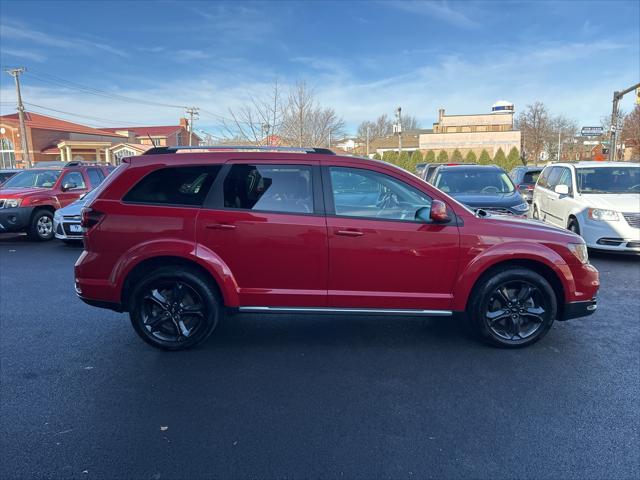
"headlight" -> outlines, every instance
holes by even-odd
[[[529,205],[526,203],[522,203],[511,208],[514,210],[521,213],[525,213],[529,209]]]
[[[586,245],[585,243],[576,244],[570,243],[572,244],[568,244],[568,248],[579,261],[584,264],[588,263],[588,253]]]
[[[600,209],[590,208],[588,210],[588,218],[592,220],[599,221],[617,221],[619,218],[618,214],[616,211]]]
[[[4,202],[4,207],[2,208],[15,208],[19,207],[21,203],[21,199],[5,199]]]

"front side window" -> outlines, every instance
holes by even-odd
[[[547,188],[551,190],[553,190],[558,183],[559,180],[562,173],[562,170],[558,167],[553,167],[549,175],[547,182]]]
[[[578,191],[584,194],[604,194],[627,193],[640,193],[640,167],[624,166],[622,167],[577,168],[576,172]]]
[[[27,188],[31,187],[52,188],[55,184],[61,172],[60,170],[25,170],[15,175],[6,182],[3,186],[3,188]]]
[[[312,170],[310,166],[286,165],[263,165],[237,164],[232,166],[224,182],[224,208],[230,208],[287,213],[313,213],[314,209],[312,190]]]
[[[571,172],[569,168],[560,168],[561,172],[558,180],[555,186],[560,185],[566,185],[569,189],[570,193],[572,190],[572,185]]]
[[[198,206],[202,205],[221,166],[194,166],[164,168],[150,173],[137,183],[125,196],[123,201],[131,203],[158,204],[173,205]]]
[[[374,219],[384,219],[414,221],[417,210],[424,207],[430,208],[432,199],[420,191],[390,176],[372,171],[353,168],[331,167],[330,174],[335,214],[341,216],[358,217]]]
[[[542,171],[537,181],[537,186],[545,188],[547,188],[548,179],[550,171],[551,171],[552,167],[547,167],[542,170]]]
[[[80,172],[67,172],[64,176],[61,184],[63,188],[72,189],[86,189],[84,178]]]

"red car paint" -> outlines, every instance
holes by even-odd
[[[209,272],[220,291],[226,306],[319,307],[387,309],[411,309],[464,311],[474,286],[484,272],[495,265],[511,262],[534,264],[551,271],[561,288],[560,305],[594,299],[599,286],[597,269],[579,261],[566,245],[585,242],[572,233],[534,221],[500,216],[481,218],[442,192],[413,175],[383,162],[330,155],[271,152],[209,152],[151,155],[131,158],[103,184],[101,192],[87,208],[100,214],[85,234],[85,249],[75,265],[76,290],[84,301],[126,311],[127,276],[141,262],[159,257],[177,257],[199,265]],[[331,166],[359,168],[386,174],[444,203],[458,221],[447,224],[441,224],[345,217],[331,214],[291,214],[220,208],[144,205],[123,202],[123,196],[148,173],[168,166],[211,165],[227,163],[306,165],[315,168],[313,175],[320,175],[320,169]]]

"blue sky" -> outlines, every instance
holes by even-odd
[[[176,123],[181,110],[153,105],[143,105],[95,96],[51,82],[51,75],[108,92],[162,103],[199,106],[210,113],[201,115],[199,126],[215,133],[220,128],[220,118],[210,114],[228,115],[228,111],[269,90],[274,79],[285,85],[302,79],[314,88],[322,105],[333,107],[353,132],[359,122],[393,111],[399,105],[429,128],[440,106],[455,114],[486,112],[498,98],[513,101],[518,109],[536,100],[543,101],[552,113],[563,114],[583,125],[598,125],[601,117],[610,113],[612,92],[640,81],[640,1],[478,2],[474,1],[392,2],[219,2],[131,2],[0,1],[0,62],[3,67],[21,65],[29,69],[22,78],[24,101],[43,107],[108,120],[104,121],[48,111],[52,115],[81,123],[104,126]],[[15,93],[10,75],[0,75],[1,113],[14,111]],[[634,108],[631,96],[623,102],[623,110]]]

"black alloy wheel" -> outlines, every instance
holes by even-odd
[[[470,313],[480,334],[492,344],[509,348],[526,346],[540,339],[548,332],[557,314],[557,303],[554,291],[545,278],[533,271],[522,268],[510,268],[502,271],[486,279],[475,292]]]
[[[208,284],[209,280],[199,272],[188,270],[181,271],[176,268],[165,267],[153,272],[140,283],[132,295],[131,318],[135,331],[148,343],[159,348],[169,350],[181,350],[195,346],[208,338],[216,326],[221,313],[221,303],[215,290]]]

